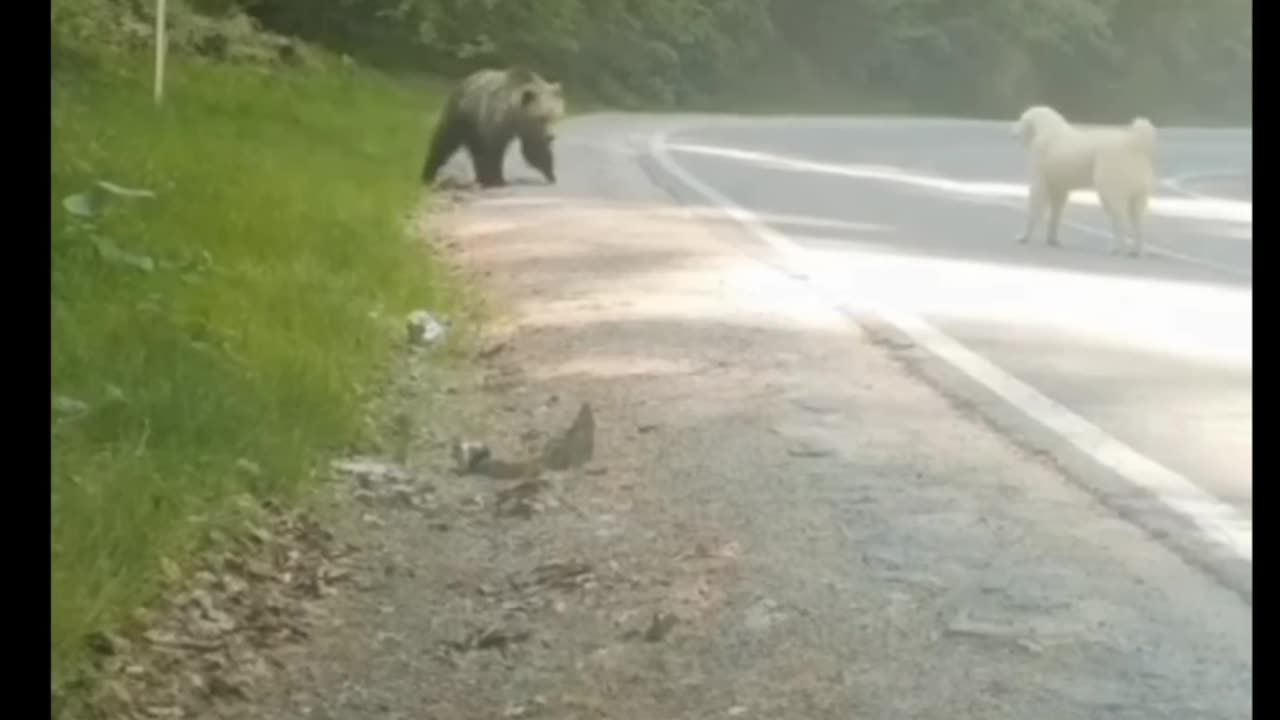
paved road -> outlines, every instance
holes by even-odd
[[[1171,181],[1155,205],[1150,241],[1158,255],[1138,260],[1106,257],[1107,222],[1084,192],[1068,211],[1063,250],[1013,244],[1020,227],[1026,159],[1001,123],[860,120],[706,124],[669,134],[668,154],[684,171],[820,258],[824,285],[847,300],[910,307],[952,338],[1156,462],[1188,478],[1250,519],[1252,510],[1251,287],[1252,257],[1251,132],[1235,130],[1166,130],[1162,137],[1161,173]]]
[[[591,712],[623,717],[1148,718],[1251,718],[1251,605],[1082,492],[1089,482],[1009,443],[1015,429],[996,402],[951,405],[922,378],[966,401],[982,380],[1017,377],[1066,404],[1033,407],[1038,414],[1081,414],[1162,463],[1136,462],[1106,437],[1087,448],[1126,473],[1150,480],[1189,477],[1173,508],[1196,515],[1246,515],[1247,495],[1201,503],[1212,485],[1192,467],[1197,460],[1225,478],[1249,472],[1210,452],[1176,456],[1196,433],[1220,433],[1231,424],[1237,376],[1248,373],[1248,266],[1222,271],[1164,258],[1138,261],[1101,256],[1098,237],[1071,231],[1067,250],[1015,246],[1019,159],[999,125],[776,120],[745,127],[710,118],[601,116],[576,120],[560,137],[562,181],[483,194],[451,224],[474,267],[518,309],[517,363],[542,381],[522,397],[589,397],[601,420],[597,444],[608,474],[567,484],[566,511],[502,526],[501,553],[460,528],[437,540],[415,517],[405,548],[451,543],[416,558],[449,558],[448,567],[421,567],[394,595],[368,608],[390,635],[414,638],[399,662],[415,673],[372,672],[396,711],[422,702],[422,628],[450,629],[433,597],[450,573],[465,569],[467,588],[486,581],[477,552],[503,565],[487,572],[498,579],[551,558],[574,557],[600,567],[662,566],[695,536],[732,542],[733,570],[695,583],[614,583],[615,600],[566,598],[571,609],[541,630],[548,652],[517,656],[521,674],[495,661],[480,683],[447,667],[432,676],[475,697],[482,687],[503,698],[560,697],[567,678],[610,692]],[[1160,203],[1161,245],[1177,253],[1198,251],[1198,223],[1224,227],[1214,265],[1248,259],[1246,206],[1186,197]],[[634,611],[646,585],[673,589],[662,601],[693,609],[668,642],[620,645],[592,631],[615,601]],[[1203,417],[1213,421],[1169,439],[1172,424]],[[1078,424],[1058,424],[1077,440],[1098,440]],[[363,666],[343,649],[337,676]],[[871,308],[859,327],[838,311]],[[381,636],[375,629],[345,620],[363,639]],[[476,599],[453,598],[478,623]],[[1005,399],[1027,406],[1029,390],[1015,388]],[[1071,218],[1087,224],[1095,211],[1082,205]],[[949,361],[971,374],[934,372]],[[460,498],[479,491],[451,482]]]

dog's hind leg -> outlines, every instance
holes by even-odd
[[[1147,208],[1148,198],[1147,193],[1139,193],[1130,198],[1127,207],[1133,241],[1129,254],[1134,257],[1141,257],[1145,251],[1144,247],[1145,243],[1144,220]]]
[[[1110,255],[1120,255],[1128,243],[1127,239],[1129,235],[1129,225],[1126,221],[1128,217],[1129,206],[1118,203],[1099,190],[1098,197],[1100,202],[1110,221],[1112,228],[1112,240],[1110,250]]]
[[[1018,244],[1026,244],[1039,227],[1046,210],[1046,193],[1042,182],[1038,180],[1032,182],[1029,192],[1027,210],[1027,220],[1024,232],[1018,239]]]

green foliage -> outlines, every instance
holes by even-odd
[[[785,14],[780,1],[773,4],[783,47],[796,48],[816,72],[853,91],[896,94],[920,108],[934,111],[1006,114],[1033,102],[1049,102],[1067,111],[1120,118],[1140,112],[1160,117],[1170,113],[1185,119],[1245,118],[1251,103],[1251,19],[1249,3],[1239,0],[1211,3],[1182,0],[987,0],[981,3],[944,2],[940,0],[787,0]],[[1222,78],[1234,74],[1237,81],[1224,84]]]
[[[859,98],[891,98],[924,111],[1007,114],[1032,102],[1047,101],[1073,113],[1121,117],[1141,111],[1163,120],[1247,119],[1251,110],[1251,4],[1245,0],[986,0],[977,4],[945,0],[477,0],[244,0],[249,10],[275,28],[308,37],[370,60],[447,73],[508,62],[527,62],[568,82],[573,90],[623,106],[691,106],[715,97],[744,97],[753,77],[796,88],[809,99],[816,83],[830,96],[822,105],[857,107]]]
[[[315,60],[300,43],[264,30],[258,21],[245,13],[231,0],[169,0],[167,14],[168,53],[259,65],[306,64]],[[155,0],[51,0],[51,31],[52,59],[55,65],[87,61],[100,65],[153,48]]]
[[[1032,102],[1046,102],[1099,119],[1124,119],[1140,111],[1166,123],[1175,121],[1248,120],[1252,109],[1252,5],[1246,0],[989,0],[976,4],[946,0],[456,0],[239,0],[239,6],[278,32],[315,41],[377,65],[452,76],[477,68],[522,61],[568,83],[573,95],[593,97],[621,107],[703,107],[710,98],[736,97],[749,101],[751,80],[761,78],[774,85],[760,94],[774,97],[777,87],[797,87],[796,97],[775,96],[776,103],[812,106],[814,85],[825,87],[821,105],[858,107],[865,98],[895,99],[900,104],[926,111],[1007,115]],[[53,0],[55,35],[83,36],[117,8],[142,7],[107,25],[111,42],[122,46],[146,41],[148,18],[143,0]],[[226,16],[237,0],[186,0]]]
[[[52,647],[54,686],[72,675],[88,632],[112,626],[155,590],[162,556],[181,564],[193,542],[210,527],[225,523],[236,495],[280,496],[305,486],[318,466],[358,436],[365,394],[381,380],[384,362],[402,338],[402,317],[415,307],[449,310],[449,287],[420,242],[407,237],[403,222],[421,193],[416,178],[431,111],[428,93],[334,61],[313,68],[244,67],[174,55],[164,107],[152,104],[149,57],[123,54],[104,64],[64,64],[53,74],[51,163],[52,505]],[[95,189],[99,180],[151,191],[155,197],[125,197]]]

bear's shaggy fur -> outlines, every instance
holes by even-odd
[[[1118,253],[1126,235],[1136,240],[1130,254],[1139,255],[1142,249],[1142,226],[1148,202],[1155,183],[1156,129],[1146,118],[1137,118],[1124,128],[1079,129],[1072,126],[1059,112],[1041,104],[1027,109],[1014,124],[1012,130],[1030,149],[1031,175],[1027,224],[1018,242],[1028,243],[1048,209],[1047,243],[1058,246],[1057,232],[1062,214],[1071,191],[1092,186],[1098,193],[1100,202],[1111,218],[1114,231],[1113,251]]]
[[[484,187],[504,186],[503,165],[506,151],[512,139],[519,138],[525,160],[554,184],[555,177],[551,146],[553,135],[551,128],[566,112],[561,84],[547,81],[529,69],[517,66],[503,70],[495,69],[480,70],[466,77],[451,94],[435,128],[421,176],[423,183],[432,183],[440,169],[461,146],[470,154],[477,181]]]

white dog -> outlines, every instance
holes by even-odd
[[[1149,199],[1155,184],[1156,129],[1146,118],[1135,118],[1127,128],[1075,129],[1060,113],[1043,105],[1028,108],[1013,125],[1013,132],[1029,147],[1032,169],[1026,229],[1018,241],[1025,244],[1036,231],[1047,209],[1049,213],[1047,244],[1058,247],[1057,232],[1063,210],[1072,191],[1093,186],[1114,227],[1112,253],[1119,253],[1124,245],[1130,245],[1130,255],[1140,255],[1143,247],[1143,224]]]

